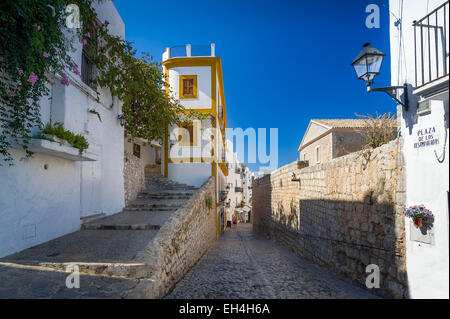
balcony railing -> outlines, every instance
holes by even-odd
[[[449,74],[449,46],[448,37],[449,33],[448,10],[449,10],[447,1],[421,19],[413,22],[414,32],[415,68],[415,88],[419,87]]]
[[[235,187],[235,192],[243,192],[243,188],[241,187]]]
[[[171,58],[182,57],[203,57],[208,56],[215,57],[215,44],[211,43],[210,45],[193,45],[189,44],[183,45],[178,45],[170,47],[167,47],[163,55],[163,61]]]
[[[220,191],[219,194],[219,201],[221,202],[225,201],[225,200],[227,196],[227,192],[225,191]]]

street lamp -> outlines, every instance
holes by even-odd
[[[408,111],[408,101],[407,86],[406,82],[403,86],[398,86],[382,87],[374,88],[372,87],[374,80],[375,76],[379,74],[385,54],[377,49],[370,47],[370,43],[365,43],[363,46],[364,48],[357,56],[351,64],[355,70],[356,74],[359,79],[364,81],[366,86],[369,93],[373,91],[381,91],[386,93],[391,96],[394,100],[400,104]],[[403,89],[404,102],[398,99],[396,92],[396,90]]]

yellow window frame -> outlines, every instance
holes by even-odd
[[[195,122],[184,122],[179,124],[178,129],[179,127],[178,134],[178,144],[181,146],[198,146],[198,123],[194,121]],[[191,125],[192,125],[193,129],[193,136],[192,140],[188,141],[183,141],[183,138],[182,129]]]
[[[196,99],[197,97],[197,75],[180,75],[179,78],[179,99]],[[183,80],[185,80],[186,79],[192,79],[193,81],[193,94],[191,95],[184,95],[183,90],[184,86],[183,85]]]

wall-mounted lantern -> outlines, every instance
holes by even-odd
[[[384,92],[391,96],[395,101],[403,106],[407,111],[409,107],[407,86],[406,82],[403,86],[396,86],[372,88],[374,78],[379,74],[385,54],[377,49],[370,47],[370,42],[363,45],[364,49],[360,52],[351,64],[355,70],[356,74],[359,79],[364,81],[366,86],[369,93],[373,91],[379,91]],[[401,89],[403,90],[404,102],[397,98],[396,92]]]
[[[119,114],[117,115],[117,119],[118,119],[121,126],[123,127],[125,124],[125,119],[124,114]]]

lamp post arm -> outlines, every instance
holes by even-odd
[[[407,84],[402,85],[404,86],[395,86],[383,87],[373,88],[370,86],[368,86],[368,92],[377,91],[384,92],[386,93],[398,103],[402,105],[405,109],[407,111],[409,107],[408,91]],[[401,100],[397,98],[397,90],[401,90],[399,89],[403,89],[403,91],[404,101],[401,101]]]

